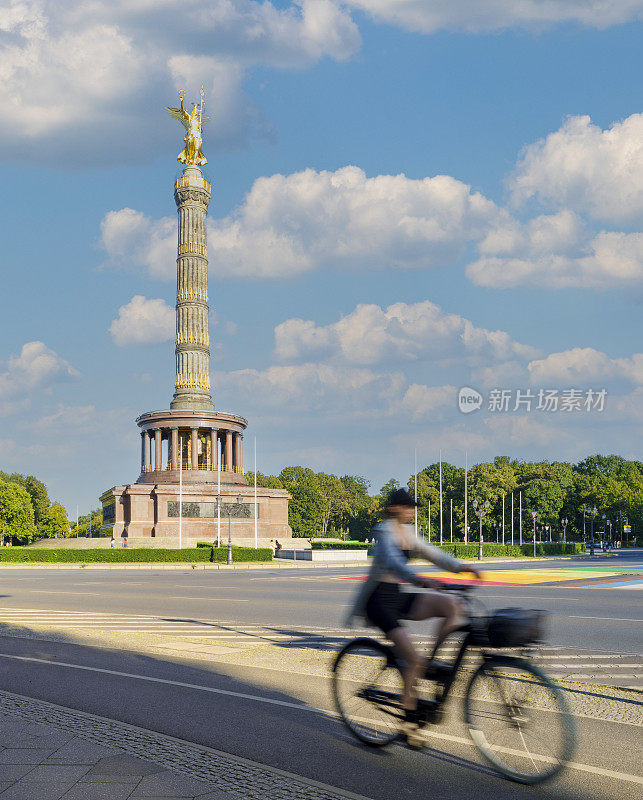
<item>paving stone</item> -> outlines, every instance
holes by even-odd
[[[85,775],[89,768],[87,765],[80,766],[60,765],[41,765],[36,766],[22,779],[31,782],[62,782],[67,781],[72,782],[76,782]]]
[[[87,773],[87,778],[92,779],[97,779],[101,776],[114,777],[114,778],[133,777],[139,778],[158,773],[163,772],[164,768],[157,764],[133,757],[129,755],[123,754],[101,758]]]
[[[116,756],[124,753],[123,749],[97,744],[76,737],[56,750],[52,755],[46,759],[47,763],[86,764],[95,764],[104,759],[111,756]]]
[[[4,764],[0,764],[0,782],[6,783],[7,782],[15,782],[29,773],[34,768],[34,764],[26,765]]]
[[[126,800],[131,796],[132,790],[132,785],[108,783],[93,783],[91,784],[77,784],[64,794],[62,800]]]
[[[51,749],[31,748],[8,748],[0,753],[0,764],[39,764],[55,751]]]
[[[143,779],[132,794],[132,798],[146,798],[158,796],[163,797],[171,797],[184,796],[193,797],[212,789],[212,785],[187,776],[178,775],[168,771],[164,771]]]
[[[22,779],[9,787],[0,793],[1,800],[60,800],[67,791],[73,786],[75,782],[41,782],[43,781],[31,782],[26,779]]]

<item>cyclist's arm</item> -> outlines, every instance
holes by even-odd
[[[377,558],[384,572],[389,572],[394,574],[402,580],[418,586],[424,586],[424,580],[419,576],[415,572],[408,564],[406,559],[390,534],[385,530],[381,529],[378,534],[373,556]]]
[[[479,571],[462,561],[451,556],[439,548],[429,544],[423,540],[417,537],[414,542],[413,554],[417,554],[439,567],[455,573],[466,572],[472,572],[480,577]]]

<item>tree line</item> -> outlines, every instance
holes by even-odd
[[[592,515],[595,536],[602,532],[614,539],[620,539],[623,526],[630,524],[633,537],[643,530],[643,462],[627,460],[617,455],[592,455],[575,464],[555,461],[529,462],[498,455],[493,461],[471,465],[466,474],[468,539],[478,539],[479,523],[472,504],[475,499],[481,504],[489,500],[489,510],[483,521],[483,534],[486,541],[495,541],[502,525],[504,500],[505,536],[509,537],[512,517],[516,539],[522,523],[523,536],[531,538],[533,530],[532,510],[537,512],[536,522],[539,538],[562,539],[562,521],[567,520],[565,535],[571,540],[591,535]],[[393,478],[374,494],[370,494],[368,480],[358,476],[317,473],[305,466],[286,467],[276,477],[257,472],[257,484],[264,487],[283,488],[290,492],[289,521],[295,537],[330,537],[346,531],[353,539],[363,540],[382,517],[389,492],[402,484]],[[442,527],[445,540],[449,540],[452,528],[454,540],[463,541],[465,513],[465,469],[442,461]],[[425,536],[438,539],[440,527],[440,465],[436,462],[421,469],[417,475],[418,524]],[[415,476],[411,475],[405,484],[411,493],[415,493]],[[247,473],[248,482],[253,483],[255,474]],[[513,495],[513,518],[510,512]]]
[[[69,536],[69,524],[65,508],[58,502],[50,502],[45,484],[34,476],[17,473],[0,472],[0,539],[2,543],[10,541],[20,544],[37,537]]]

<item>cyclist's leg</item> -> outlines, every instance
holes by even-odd
[[[458,600],[438,592],[426,592],[418,595],[404,618],[411,620],[418,621],[435,617],[441,619],[436,638],[436,650],[450,633],[462,626],[466,619],[466,613],[463,605]]]
[[[406,663],[403,672],[404,690],[402,700],[402,708],[412,712],[417,706],[417,698],[414,690],[417,682],[426,669],[426,659],[416,650],[409,633],[404,627],[400,626],[388,631],[387,636],[395,645],[398,653]]]

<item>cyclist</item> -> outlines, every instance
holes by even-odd
[[[403,671],[404,686],[402,704],[405,713],[404,730],[409,746],[419,747],[423,742],[419,729],[415,685],[426,669],[426,659],[417,651],[408,632],[402,623],[403,619],[418,621],[436,617],[441,620],[437,633],[437,647],[452,632],[458,629],[465,620],[464,609],[459,601],[438,592],[411,593],[402,590],[402,584],[408,583],[425,588],[439,588],[439,582],[419,575],[407,564],[411,556],[419,556],[453,573],[470,572],[477,578],[482,577],[478,570],[454,558],[415,535],[412,525],[416,503],[406,489],[400,488],[391,492],[388,499],[385,519],[374,528],[375,544],[370,572],[357,594],[347,621],[350,626],[354,617],[362,617],[381,630],[388,639],[392,641],[406,665]]]

